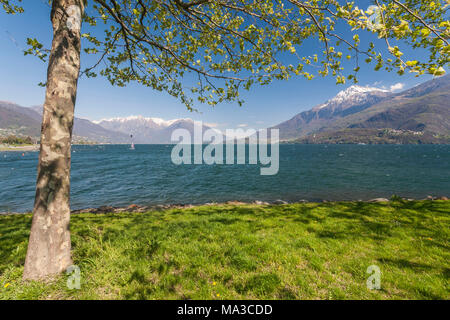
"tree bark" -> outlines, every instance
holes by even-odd
[[[35,200],[31,230],[25,264],[23,278],[34,280],[42,279],[62,272],[72,264],[70,252],[71,247],[69,226],[70,214],[70,189],[71,141],[78,79],[80,67],[80,39],[81,17],[84,12],[84,0],[53,0],[51,14],[51,20],[53,28],[53,39],[47,74],[47,82],[41,133],[41,139]]]

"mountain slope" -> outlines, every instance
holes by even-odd
[[[30,108],[22,107],[13,103],[0,101],[0,134],[4,135],[8,135],[12,134],[17,135],[27,135],[37,138],[40,136],[42,116],[42,106],[35,106]],[[125,134],[108,130],[85,119],[74,118],[73,141],[85,140],[102,143],[129,143],[129,136]]]
[[[326,128],[338,118],[343,118],[369,108],[374,104],[388,97],[390,93],[384,90],[375,88],[356,86],[352,86],[347,89],[338,93],[335,97],[315,107],[308,111],[302,112],[298,114],[289,120],[282,123],[274,127],[280,129],[280,139],[285,140],[307,135],[314,132],[320,131]]]
[[[94,123],[89,120],[75,117],[74,121],[73,134],[74,137],[73,140],[86,140],[95,142],[100,143],[129,143],[130,139],[128,135],[118,132],[106,129],[101,126]],[[38,116],[41,117],[43,110],[43,106],[35,106],[31,108],[40,115]]]
[[[435,134],[446,135],[450,135],[450,77],[442,77],[428,82],[400,93],[383,103],[375,105],[371,108],[372,112],[368,118],[360,122],[349,125],[349,128],[390,128],[402,130],[423,131],[431,132]]]
[[[450,143],[450,137],[437,136],[429,132],[422,132],[406,130],[398,130],[386,128],[382,129],[362,128],[346,128],[335,131],[326,131],[293,140],[292,142],[304,144],[446,144]]]
[[[39,135],[40,131],[41,123],[39,114],[29,108],[25,108],[13,103],[4,101],[0,101],[0,134],[6,135],[13,134],[27,135],[35,137]]]

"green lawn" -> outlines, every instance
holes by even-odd
[[[239,205],[208,206],[143,213],[85,214],[73,215],[71,226],[74,263],[81,268],[81,290],[69,290],[66,285],[67,276],[63,275],[53,282],[22,282],[21,277],[31,221],[31,215],[0,216],[0,299],[254,299],[449,299],[450,252],[449,247],[450,217],[450,201],[423,201],[401,202],[396,201],[385,203],[343,202],[339,203],[313,203],[271,206]],[[379,266],[382,273],[380,290],[368,290],[366,286],[367,268],[370,264]]]

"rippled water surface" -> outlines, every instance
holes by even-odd
[[[429,195],[450,196],[450,146],[446,145],[280,145],[280,162],[278,175],[261,177],[259,165],[174,165],[171,160],[172,145],[137,145],[134,151],[125,145],[95,146],[73,146],[71,204],[73,209],[106,205],[125,206],[133,203],[143,205],[171,203],[201,203],[234,200],[248,201],[259,200],[269,201],[279,199],[290,201],[307,200],[365,200],[377,197],[389,197],[393,194],[414,198],[423,198]],[[0,212],[11,211],[20,212],[30,210],[33,205],[38,153],[0,152]]]

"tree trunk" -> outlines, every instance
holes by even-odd
[[[70,176],[71,142],[77,86],[80,67],[80,40],[81,16],[84,11],[84,0],[53,0],[51,15],[51,20],[53,28],[53,39],[47,74],[47,84],[43,115],[39,161],[35,200],[31,230],[25,264],[23,278],[36,280],[45,278],[62,272],[72,264],[70,253],[71,246],[69,226],[70,214]]]

